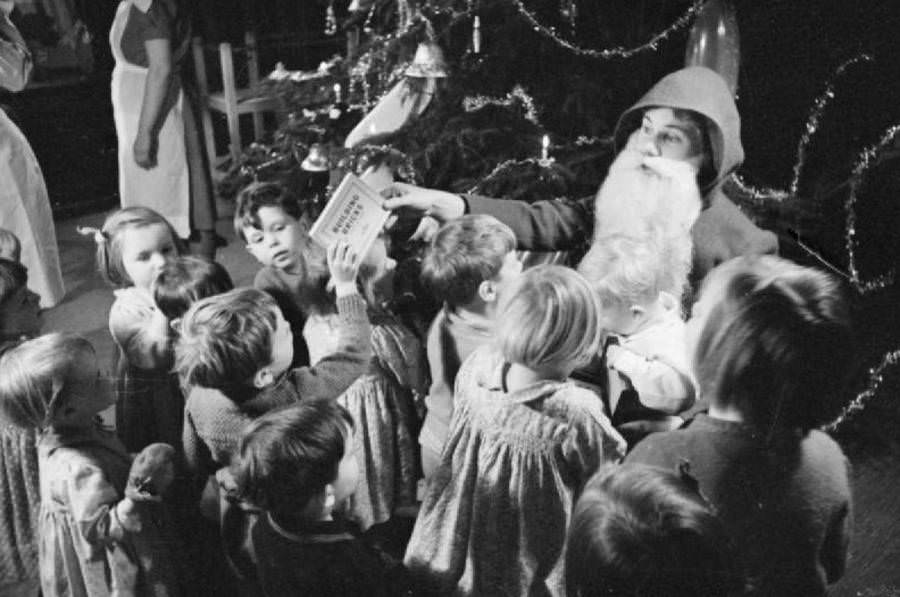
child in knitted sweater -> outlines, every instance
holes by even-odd
[[[349,387],[368,367],[371,351],[369,340],[371,329],[364,303],[357,290],[355,279],[359,259],[344,242],[330,248],[328,258],[338,300],[338,308],[343,328],[339,350],[313,367],[291,368],[294,344],[292,330],[273,299],[261,290],[241,288],[194,303],[182,319],[175,366],[188,391],[184,416],[183,445],[188,465],[194,472],[204,475],[228,465],[245,426],[252,419],[274,408],[309,398],[333,399]]]

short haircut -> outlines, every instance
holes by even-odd
[[[428,287],[437,299],[454,307],[468,304],[475,298],[480,284],[497,276],[503,265],[506,256],[516,248],[516,239],[512,230],[494,217],[486,215],[467,215],[450,221],[440,228],[426,252],[422,266],[422,275]]]
[[[578,270],[589,282],[603,304],[618,303],[629,305],[645,305],[657,299],[663,291],[679,299],[686,285],[691,263],[692,242],[688,233],[674,235],[665,239],[660,232],[640,237],[635,237],[619,234],[598,238],[578,266]]]
[[[251,228],[260,229],[261,224],[258,214],[259,210],[264,207],[271,207],[278,208],[291,217],[299,221],[303,219],[304,213],[299,200],[286,186],[276,182],[253,182],[242,189],[237,195],[234,219],[234,228],[236,236],[243,242],[247,242],[244,232],[244,228]]]
[[[226,269],[217,262],[190,256],[183,256],[163,266],[153,285],[154,300],[158,308],[170,321],[182,317],[192,304],[201,299],[234,289],[233,281]]]
[[[0,228],[0,258],[7,259],[16,262],[20,261],[21,249],[21,244],[19,238],[12,232],[4,228]]]
[[[353,420],[347,410],[333,400],[313,399],[265,414],[252,422],[247,428],[241,440],[238,452],[231,466],[240,499],[269,512],[278,520],[298,520],[311,499],[337,478],[339,465],[347,450],[351,449],[348,431],[353,429]]]
[[[63,405],[67,381],[73,377],[74,370],[79,354],[94,353],[94,348],[87,339],[73,334],[52,333],[28,340],[4,352],[0,360],[0,420],[21,428],[42,428],[48,426]]]
[[[587,281],[578,273],[567,267],[552,265],[540,265],[524,272],[508,290],[499,307],[495,330],[501,352],[506,360],[533,368],[549,366],[571,365],[572,369],[586,365],[599,350],[600,336],[600,325],[597,300]]]
[[[606,465],[589,481],[575,506],[567,538],[565,567],[567,594],[573,597],[616,596],[722,597],[739,593],[743,586],[735,550],[723,524],[697,490],[695,481],[675,472],[644,465]]]
[[[97,261],[99,270],[103,278],[110,284],[116,287],[124,287],[132,284],[125,270],[122,259],[122,247],[124,232],[130,229],[147,227],[154,225],[164,225],[169,231],[176,250],[179,255],[184,253],[184,247],[174,228],[162,215],[151,209],[138,206],[121,209],[109,215],[106,219],[100,231],[99,236],[94,238],[97,243]]]
[[[840,411],[852,346],[852,336],[846,302],[836,280],[826,273],[772,256],[744,256],[726,262],[708,274],[701,293],[718,289],[719,302],[709,308],[703,328],[699,333],[693,357],[694,371],[701,394],[716,402],[736,407],[749,423],[773,432],[780,428],[808,430],[827,422]]]
[[[18,291],[27,285],[28,276],[26,268],[20,262],[2,258],[0,258],[0,307]]]
[[[704,207],[709,207],[705,196],[706,192],[719,176],[709,133],[710,129],[715,126],[706,116],[692,110],[672,108],[674,118],[690,123],[696,130],[692,132],[697,136],[697,141],[704,159],[700,166],[697,176],[697,183],[704,195]]]
[[[256,373],[271,362],[274,334],[277,324],[278,306],[268,293],[252,288],[241,288],[203,299],[191,306],[182,319],[179,338],[175,353],[175,368],[184,384],[217,389],[232,397],[239,395],[239,390],[247,387]]]

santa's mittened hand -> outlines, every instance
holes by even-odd
[[[175,473],[175,450],[170,445],[163,443],[155,443],[147,446],[138,454],[132,464],[126,488],[126,496],[137,501],[159,499],[166,491],[174,479]]]

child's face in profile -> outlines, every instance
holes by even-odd
[[[264,206],[257,211],[260,227],[243,227],[243,234],[247,241],[246,248],[263,266],[269,266],[292,273],[298,273],[303,260],[303,252],[308,242],[308,236],[305,225],[278,207]]]
[[[676,116],[672,108],[649,108],[644,114],[640,127],[630,135],[627,146],[649,156],[656,156],[691,163],[697,171],[704,160],[702,134],[697,125],[690,120]]]
[[[515,251],[511,251],[505,256],[501,268],[493,280],[497,302],[503,297],[510,287],[521,275],[523,268],[522,262],[517,257]]]
[[[125,232],[121,247],[122,265],[128,277],[137,288],[149,290],[153,282],[164,266],[172,261],[177,257],[178,253],[174,240],[168,226],[161,224],[150,225],[130,228]]]
[[[57,419],[61,417],[63,422],[78,424],[89,424],[96,415],[115,403],[115,396],[109,378],[101,374],[98,366],[96,354],[91,351],[85,351],[76,357],[72,379],[67,380],[65,400]]]
[[[340,504],[355,493],[358,484],[359,470],[356,454],[355,431],[348,425],[344,437],[344,454],[342,459],[339,464],[337,477],[331,484],[333,488],[335,496],[335,504]]]
[[[600,313],[600,320],[601,328],[607,332],[625,336],[629,335],[635,332],[639,325],[640,320],[634,306],[622,301],[618,301],[607,300],[602,302]]]
[[[360,266],[360,275],[365,277],[373,286],[378,296],[384,299],[390,299],[392,295],[393,278],[397,263],[394,259],[388,256],[389,246],[390,241],[386,234],[382,233],[376,239]]]
[[[11,337],[25,335],[29,336],[37,334],[40,330],[41,322],[39,302],[40,297],[23,285],[12,294],[0,306],[0,334]]]

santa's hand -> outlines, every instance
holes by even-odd
[[[419,212],[426,216],[430,216],[441,223],[462,216],[465,210],[465,204],[462,198],[455,194],[439,190],[420,187],[404,183],[394,183],[385,189],[382,194],[386,199],[383,206],[387,210],[396,211],[402,208],[408,208]]]

